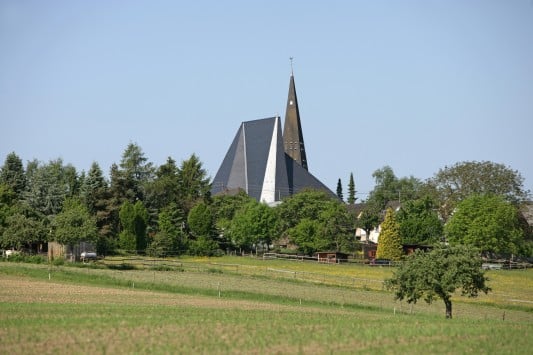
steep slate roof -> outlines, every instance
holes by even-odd
[[[285,197],[307,188],[316,189],[325,191],[333,197],[338,197],[334,193],[315,177],[308,172],[308,168],[294,81],[294,77],[291,73],[284,129],[282,137],[280,118],[275,117],[243,122],[240,127],[212,183],[212,195],[243,189],[250,196],[259,201],[270,203],[280,201]]]
[[[298,104],[293,74],[291,71],[288,97],[287,102],[283,135],[285,152],[297,163],[306,170],[308,170],[308,164],[305,149]]]
[[[263,119],[243,122],[239,128],[231,145],[213,181],[211,193],[214,195],[241,188],[249,195],[259,201],[271,203],[281,200],[285,197],[307,188],[323,190],[334,196],[336,195],[305,169],[284,152],[279,116]]]
[[[290,194],[284,158],[285,159],[281,138],[281,127],[279,117],[272,117],[242,123],[213,181],[212,188],[212,195],[232,189],[242,188],[249,195],[260,201],[273,202]]]

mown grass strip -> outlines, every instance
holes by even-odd
[[[301,304],[301,298],[235,290],[225,290],[221,292],[219,289],[212,288],[190,287],[179,285],[171,285],[164,283],[158,283],[138,281],[127,279],[119,279],[111,276],[105,275],[86,274],[78,269],[70,270],[64,267],[57,268],[52,271],[54,282],[63,282],[73,284],[79,284],[104,287],[116,287],[133,288],[139,290],[173,293],[187,295],[198,295],[212,297],[222,297],[226,299],[252,301],[286,305],[290,305]],[[327,302],[306,300],[304,305],[319,307],[342,307],[348,309],[359,309],[379,311],[384,311],[381,307],[369,305],[363,305],[349,302],[343,303],[332,301]],[[42,269],[28,268],[21,265],[16,265],[18,266],[0,269],[0,273],[13,276],[23,276],[42,280],[45,275]]]

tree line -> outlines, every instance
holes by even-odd
[[[243,191],[214,196],[210,195],[210,179],[195,153],[179,164],[170,157],[161,166],[154,166],[146,157],[140,146],[131,142],[123,152],[120,163],[111,165],[107,179],[98,163],[94,162],[86,173],[58,159],[44,163],[34,160],[24,165],[15,152],[7,156],[0,172],[0,247],[38,251],[49,240],[72,246],[80,241],[92,241],[101,256],[118,252],[145,253],[156,256],[179,255],[219,255],[232,251],[268,250],[273,244],[307,255],[324,250],[352,252],[359,250],[354,229],[360,228],[368,232],[382,223],[380,246],[387,246],[384,256],[396,258],[400,244],[432,244],[442,242],[473,245],[486,252],[532,256],[531,230],[521,217],[519,209],[530,193],[524,190],[522,175],[505,166],[489,162],[465,162],[441,169],[432,179],[424,182],[413,177],[398,178],[388,166],[374,171],[375,186],[363,204],[356,203],[354,178],[350,173],[347,204],[343,201],[341,180],[337,187],[338,199],[320,191],[307,190],[289,197],[276,207],[270,207],[251,198]],[[394,202],[399,202],[400,209],[384,213]]]

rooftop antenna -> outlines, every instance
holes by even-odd
[[[290,59],[291,71],[291,75],[293,75],[293,59],[295,58],[291,57],[288,59]]]

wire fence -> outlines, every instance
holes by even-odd
[[[383,280],[366,278],[344,276],[322,273],[275,268],[268,266],[246,265],[241,264],[210,262],[208,263],[191,262],[179,260],[156,258],[134,257],[113,257],[99,260],[98,263],[102,264],[109,268],[122,270],[141,269],[148,269],[156,271],[181,271],[207,273],[228,273],[246,276],[255,276],[291,280],[295,281],[367,289],[380,290],[384,289]]]

